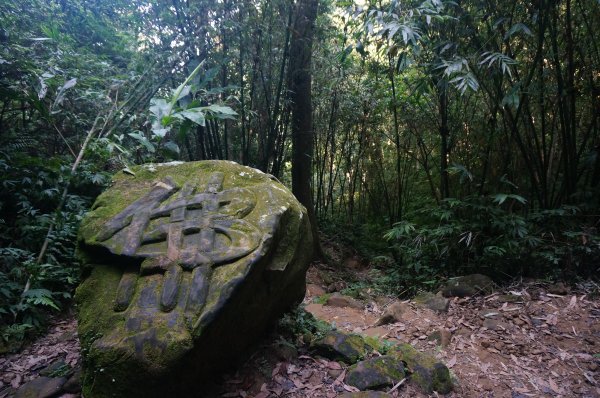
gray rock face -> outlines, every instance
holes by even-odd
[[[318,354],[330,359],[344,362],[347,364],[353,364],[373,349],[366,344],[361,336],[354,334],[346,334],[335,331],[331,331],[321,339],[315,342],[313,347],[317,352]]]
[[[265,173],[227,161],[205,161],[137,167],[132,175],[121,173],[115,176],[113,186],[100,196],[82,223],[79,239],[79,253],[89,275],[78,289],[76,297],[79,307],[79,333],[84,355],[83,394],[87,397],[125,396],[129,397],[188,396],[196,391],[198,381],[223,368],[260,336],[271,321],[304,296],[305,274],[311,257],[312,239],[306,211],[286,188]]]
[[[376,326],[379,326],[402,321],[403,314],[407,313],[410,310],[407,304],[402,302],[394,302],[385,310],[384,314],[380,317],[376,323]]]
[[[425,393],[430,394],[434,391],[444,394],[448,393],[453,390],[453,385],[448,368],[443,363],[439,362],[432,356],[419,352],[413,347],[407,344],[401,344],[393,347],[390,353],[388,354],[406,363],[408,368],[411,373],[410,378],[410,382],[417,385]]]
[[[415,297],[414,300],[416,303],[437,312],[447,312],[449,308],[450,301],[442,296],[436,295],[430,292],[424,292]]]
[[[64,385],[67,379],[65,378],[38,377],[21,386],[17,391],[14,398],[48,398],[54,396],[61,391],[62,386]]]
[[[348,372],[345,380],[346,384],[353,386],[361,390],[376,389],[384,387],[390,387],[401,380],[405,377],[404,367],[401,361],[391,356],[382,356],[362,361],[351,367]]]
[[[334,307],[348,307],[358,309],[362,309],[364,305],[357,300],[351,297],[343,295],[339,293],[333,293],[327,300],[326,305]]]
[[[471,274],[450,279],[447,285],[442,290],[443,297],[459,297],[474,296],[478,294],[489,294],[493,292],[495,285],[490,277],[480,274]]]

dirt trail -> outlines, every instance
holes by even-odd
[[[339,329],[382,338],[395,342],[410,343],[419,350],[428,352],[447,364],[457,381],[456,391],[448,396],[465,397],[600,397],[600,379],[598,375],[600,360],[600,299],[589,299],[585,292],[576,290],[562,295],[548,293],[543,284],[529,283],[509,288],[484,297],[454,298],[451,302],[447,313],[435,312],[412,301],[406,301],[400,321],[389,325],[374,327],[376,321],[393,299],[378,297],[366,303],[364,310],[309,303],[305,308],[319,318],[336,324]],[[450,340],[439,346],[440,334]],[[320,283],[313,272],[313,282]],[[437,331],[439,340],[432,339]]]
[[[399,322],[375,327],[377,320],[395,299],[387,297],[374,297],[360,301],[362,308],[338,307],[316,303],[322,302],[325,285],[317,268],[311,267],[307,280],[309,284],[304,302],[306,310],[319,318],[335,325],[339,330],[359,333],[396,342],[406,342],[437,357],[447,365],[456,379],[456,389],[447,397],[508,397],[513,398],[536,397],[600,397],[600,299],[587,297],[584,285],[565,294],[550,294],[544,284],[528,283],[483,297],[452,299],[447,313],[438,313],[410,301],[405,301]],[[313,356],[308,347],[297,341],[298,350],[275,333],[266,339],[237,370],[222,377],[200,395],[208,397],[316,397],[334,398],[352,389],[343,383],[345,368],[338,363]],[[48,333],[15,354],[0,357],[0,398],[8,396],[11,390],[38,376],[40,371],[58,359],[74,367],[80,360],[75,319],[68,317],[55,321]],[[391,393],[391,397],[426,397],[407,382]],[[439,331],[443,345],[431,336]],[[77,398],[78,394],[63,394],[62,398]]]

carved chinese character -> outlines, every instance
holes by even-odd
[[[137,200],[108,222],[98,236],[98,241],[114,253],[143,259],[139,274],[164,273],[160,304],[161,309],[165,312],[171,311],[177,304],[182,272],[192,272],[191,281],[185,311],[189,313],[197,313],[205,303],[212,268],[235,261],[249,254],[257,248],[260,242],[260,234],[256,227],[244,220],[256,205],[252,192],[243,188],[223,189],[223,173],[216,172],[211,175],[205,190],[196,193],[197,187],[187,182],[180,190],[170,178],[158,183],[144,196]],[[115,311],[124,311],[129,305],[135,290],[135,284],[138,277],[137,271],[128,270],[123,275],[116,294]]]

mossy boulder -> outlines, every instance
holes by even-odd
[[[79,312],[79,334],[84,358],[83,393],[86,397],[138,397],[191,396],[197,393],[201,382],[230,364],[261,336],[270,323],[304,296],[306,271],[312,254],[312,238],[306,211],[286,188],[274,178],[257,170],[226,161],[204,161],[132,167],[132,173],[117,173],[110,189],[101,195],[83,221],[79,234],[78,251],[86,276],[76,293]]]
[[[347,364],[354,364],[372,350],[372,349],[364,340],[360,335],[342,333],[338,331],[330,331],[322,338],[318,340],[312,345],[317,354],[329,359],[337,361],[341,361]]]
[[[450,279],[446,285],[442,288],[441,292],[444,297],[461,297],[474,296],[480,294],[490,294],[494,291],[495,285],[492,279],[486,275],[478,274],[471,274],[469,275],[461,276]]]
[[[417,304],[430,309],[437,312],[443,313],[448,311],[450,302],[447,298],[434,294],[430,292],[423,292],[416,296],[413,300]]]
[[[403,362],[394,357],[386,355],[365,360],[358,363],[350,367],[345,379],[345,383],[361,390],[376,389],[384,387],[390,387],[401,380],[405,377]]]
[[[406,363],[410,376],[410,382],[415,384],[421,388],[423,392],[430,394],[434,391],[439,393],[446,394],[452,391],[453,385],[449,370],[444,364],[438,361],[434,357],[418,351],[409,344],[400,344],[393,347],[387,354]]]

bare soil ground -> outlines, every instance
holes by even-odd
[[[307,310],[318,318],[334,324],[339,330],[359,333],[396,342],[406,342],[437,357],[448,366],[456,380],[455,391],[447,397],[600,397],[600,298],[590,296],[590,286],[583,284],[566,288],[562,294],[549,293],[547,284],[530,282],[511,286],[487,296],[452,299],[447,313],[434,312],[411,301],[405,301],[405,309],[399,322],[382,326],[374,326],[377,320],[394,299],[387,297],[374,297],[362,301],[364,308],[336,307],[316,303],[326,287],[318,267],[312,266],[307,278],[308,290],[304,303]],[[246,361],[230,373],[223,376],[199,395],[213,397],[336,397],[354,389],[344,383],[345,367],[339,363],[316,357],[300,340],[294,342],[300,349],[294,349],[274,332],[257,347]],[[67,316],[55,320],[47,334],[34,341],[17,353],[0,357],[0,398],[8,396],[18,387],[37,376],[42,369],[59,359],[74,367],[81,361],[74,317]],[[426,397],[407,381],[390,393],[391,397]],[[445,337],[441,342],[430,338],[436,331]],[[78,394],[62,394],[62,398],[76,398]]]

